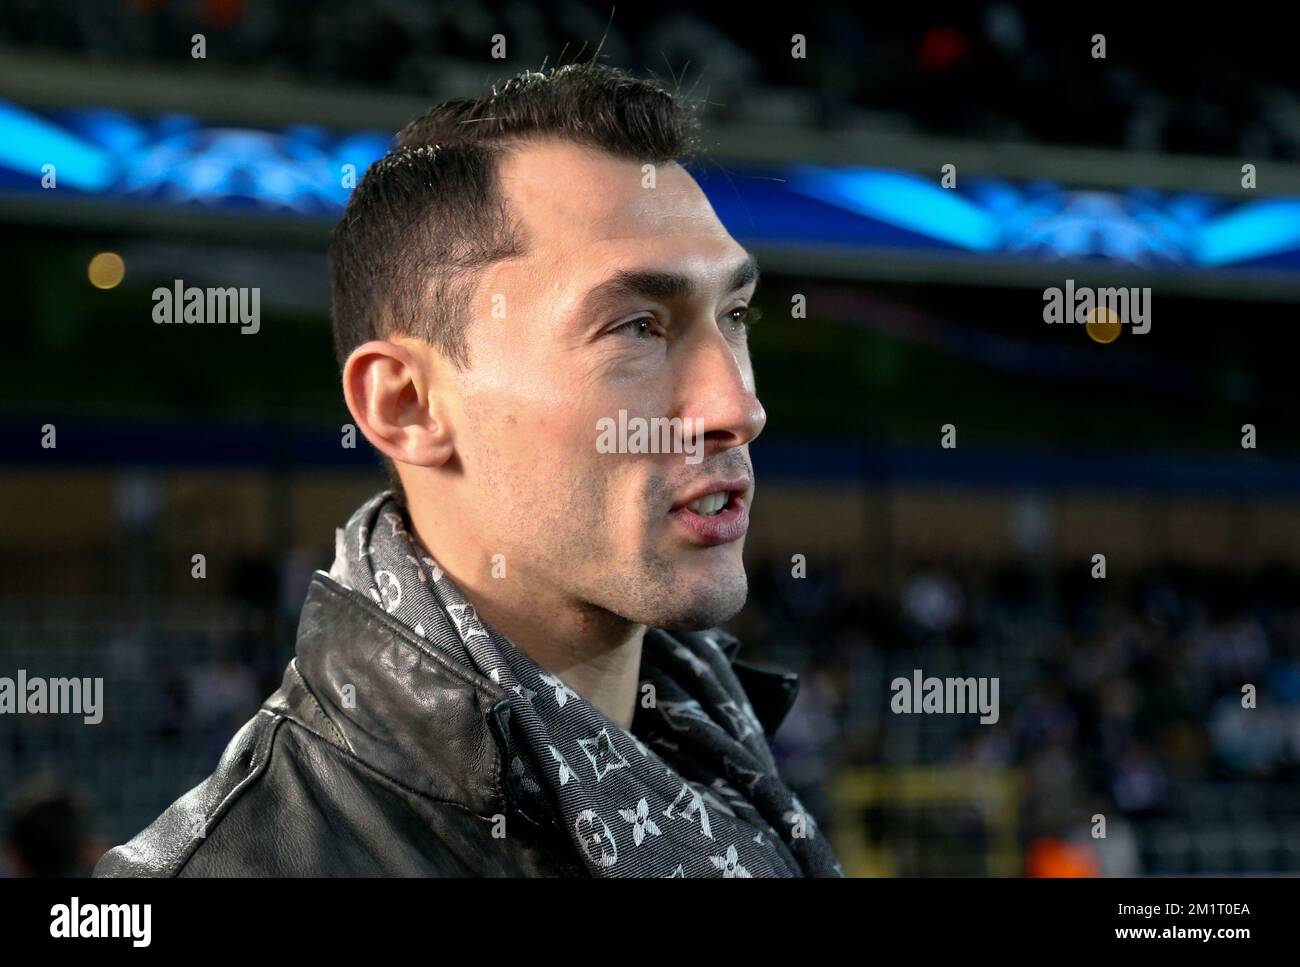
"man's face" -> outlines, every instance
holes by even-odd
[[[503,553],[509,578],[543,601],[613,614],[652,626],[699,629],[727,620],[741,609],[748,591],[741,553],[754,484],[747,446],[767,419],[757,399],[744,322],[756,283],[747,252],[728,235],[695,180],[676,163],[656,168],[654,187],[645,187],[642,166],[571,144],[549,141],[526,146],[501,162],[502,189],[513,214],[522,220],[530,242],[528,255],[491,266],[478,285],[466,340],[471,365],[455,379],[455,450],[460,463],[454,510],[481,546],[484,561]],[[663,433],[648,433],[640,452],[602,452],[622,424],[621,409],[631,430],[641,420],[681,418],[679,426],[704,432],[677,438],[687,452],[662,452]],[[684,505],[693,498],[730,487],[726,506],[716,517],[696,513]],[[609,288],[612,278],[629,273],[680,276],[679,285],[637,285]]]

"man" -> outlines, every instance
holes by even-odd
[[[735,662],[738,640],[712,626],[737,614],[748,593],[741,552],[754,488],[748,445],[765,425],[746,344],[757,266],[722,226],[695,180],[676,161],[694,148],[699,124],[689,108],[652,84],[592,63],[521,75],[483,99],[445,103],[406,128],[356,189],[331,247],[335,336],[347,404],[357,425],[386,462],[395,487],[364,504],[338,533],[332,571],[314,575],[285,683],[233,740],[213,775],[97,866],[97,875],[353,875],[838,876],[841,870],[813,819],[778,776],[767,742],[793,701],[798,679]]]

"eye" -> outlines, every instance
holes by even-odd
[[[755,323],[763,317],[760,310],[753,306],[739,306],[725,314],[725,318],[731,322],[733,326],[732,331],[738,333],[748,333]]]
[[[612,332],[624,332],[629,333],[637,340],[647,341],[658,336],[665,336],[666,332],[654,316],[642,316],[624,323],[616,327]]]

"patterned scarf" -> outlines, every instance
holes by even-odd
[[[610,877],[774,877],[843,875],[839,865],[812,817],[779,777],[764,733],[723,650],[707,632],[669,633],[649,628],[644,637],[639,696],[654,695],[653,708],[639,700],[631,732],[621,727],[481,620],[455,584],[412,534],[404,506],[386,491],[366,502],[336,534],[336,558],[330,574],[347,586],[367,594],[389,613],[467,669],[489,677],[513,695],[511,725],[521,750],[509,764],[507,780],[533,813],[552,817],[567,834],[592,875]]]

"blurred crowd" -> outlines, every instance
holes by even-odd
[[[1279,567],[1247,573],[1179,565],[1147,570],[1133,577],[1093,578],[1090,564],[1061,568],[1014,565],[998,568],[915,561],[895,591],[881,590],[860,568],[829,568],[796,580],[787,564],[773,564],[757,574],[743,628],[771,660],[803,672],[805,687],[778,744],[788,770],[804,781],[810,799],[821,802],[837,771],[856,766],[969,765],[1021,774],[1021,837],[1027,846],[1041,837],[1088,840],[1094,816],[1103,815],[1114,830],[1155,830],[1123,864],[1123,873],[1161,872],[1161,863],[1197,865],[1195,838],[1230,823],[1251,843],[1225,845],[1229,865],[1270,864],[1300,869],[1300,800],[1291,789],[1300,773],[1300,573]],[[935,677],[998,677],[1001,717],[995,725],[980,725],[978,715],[899,716],[889,709],[890,682],[918,670]],[[1188,855],[1161,856],[1169,842]]]
[[[730,626],[743,640],[743,657],[801,672],[801,693],[775,744],[783,770],[816,814],[829,819],[833,780],[855,767],[976,766],[987,771],[1016,770],[1022,777],[1019,834],[1028,868],[1041,841],[1085,839],[1093,816],[1105,815],[1110,827],[1104,872],[1151,873],[1212,862],[1197,851],[1206,835],[1257,836],[1259,856],[1238,855],[1251,844],[1224,844],[1225,864],[1286,866],[1300,861],[1294,836],[1300,805],[1290,788],[1300,773],[1300,574],[1279,567],[1250,574],[1174,565],[1129,578],[1092,578],[1089,566],[982,565],[914,561],[889,583],[864,565],[820,566],[812,560],[804,577],[793,577],[789,563],[752,563],[749,604]],[[236,571],[227,592],[234,619],[221,634],[178,636],[132,617],[127,607],[93,651],[111,694],[126,688],[136,697],[132,716],[108,719],[90,739],[28,728],[10,729],[0,748],[0,770],[25,781],[6,783],[5,861],[9,874],[41,869],[86,872],[104,839],[129,835],[212,768],[225,743],[279,682],[310,571],[327,563],[323,550],[294,552],[279,562],[250,559]],[[999,678],[998,722],[981,726],[978,715],[897,715],[890,710],[890,681],[916,669],[928,676]],[[904,829],[942,856],[947,838],[988,833],[941,826],[932,830]],[[868,834],[890,839],[887,816],[872,814]]]
[[[12,0],[0,9],[0,47],[73,52],[110,64],[191,63],[191,37],[203,32],[208,48],[206,69],[290,80],[327,88],[345,85],[436,97],[482,88],[495,34],[508,40],[500,75],[588,56],[600,45],[602,59],[706,95],[714,118],[762,119],[839,129],[854,126],[970,137],[1290,160],[1300,159],[1300,95],[1284,33],[1271,30],[1265,10],[1249,18],[1219,18],[1212,32],[1197,18],[1118,5],[1090,4],[1082,17],[1053,5],[995,2],[872,9],[814,0],[778,19],[674,0],[641,5],[590,0],[533,3],[522,0],[385,0],[376,3],[221,0],[153,0],[69,5],[53,18],[40,0]],[[1093,58],[1094,32],[1107,37],[1106,59]],[[806,37],[806,57],[792,56],[794,34]]]

